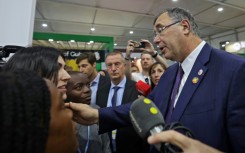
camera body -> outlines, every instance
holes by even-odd
[[[8,45],[7,45],[5,46],[0,46],[0,70],[2,66],[3,68],[3,65],[7,62],[1,58],[5,58],[9,57],[10,53],[15,53],[19,50],[25,47],[20,46]]]
[[[134,43],[134,47],[137,48],[145,48],[145,42],[144,42],[130,41],[133,43]]]

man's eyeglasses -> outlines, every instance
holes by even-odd
[[[157,35],[158,36],[166,29],[171,26],[176,24],[180,22],[181,21],[177,21],[175,22],[165,26],[160,26],[156,28],[156,31],[154,31],[154,39]]]
[[[114,64],[115,68],[118,68],[123,64],[119,62],[115,63],[111,63],[106,65],[108,69],[112,69],[112,68]]]

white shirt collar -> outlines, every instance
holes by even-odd
[[[181,64],[182,67],[185,75],[189,76],[189,74],[197,58],[203,47],[206,43],[205,41],[202,41],[187,57]]]
[[[111,82],[111,88],[115,87],[116,86],[121,87],[121,88],[125,86],[126,82],[126,77],[124,76],[123,80],[117,85],[113,84],[113,82]]]

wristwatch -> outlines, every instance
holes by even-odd
[[[157,51],[153,51],[156,52],[151,56],[154,58],[156,58],[158,54],[158,52]]]

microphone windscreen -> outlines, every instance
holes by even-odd
[[[136,88],[140,94],[143,94],[141,95],[146,96],[150,93],[151,89],[150,85],[149,85],[144,82],[140,80],[136,83]]]
[[[150,134],[150,130],[155,127],[160,125],[164,125],[164,119],[161,113],[156,106],[150,99],[146,98],[142,99],[143,98],[139,98],[132,103],[130,110],[130,118],[133,126],[141,138],[146,139]]]

